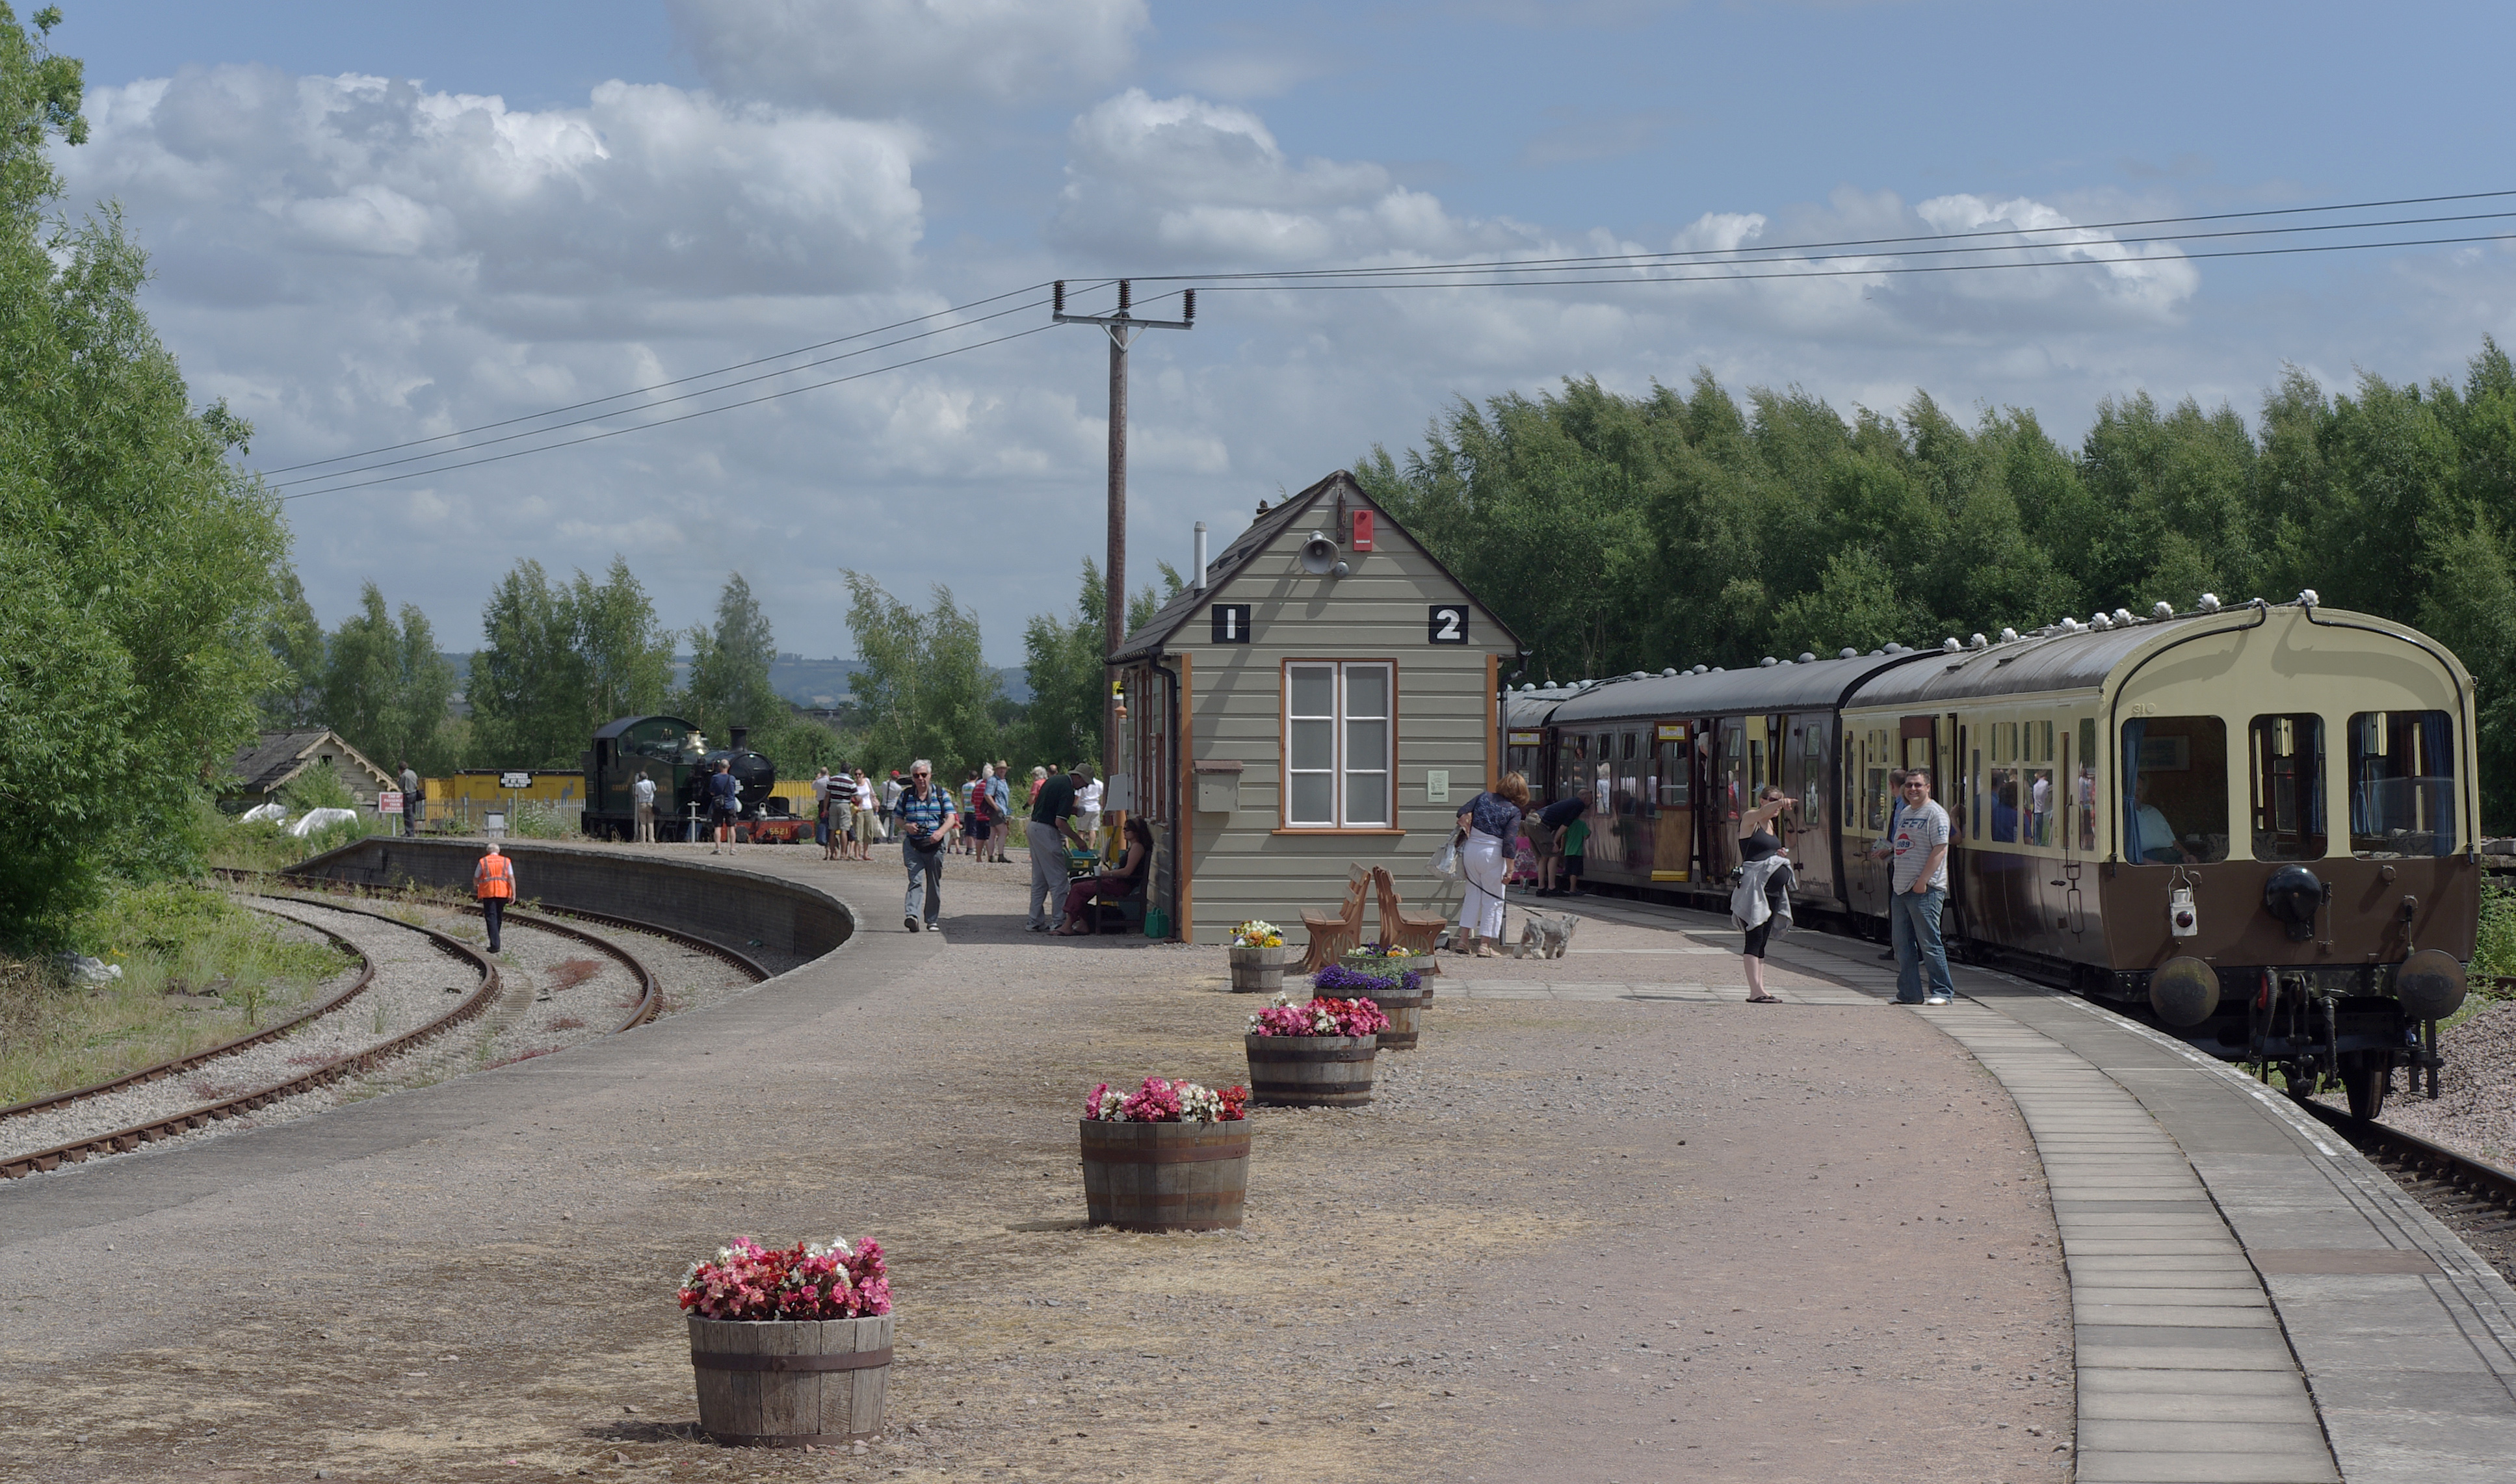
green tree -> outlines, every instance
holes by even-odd
[[[423,772],[441,771],[453,763],[447,709],[455,687],[454,671],[439,651],[430,621],[415,605],[404,604],[397,622],[377,585],[363,584],[359,610],[344,619],[329,639],[322,691],[322,721],[380,766],[389,770],[405,760]]]
[[[196,867],[201,794],[257,725],[256,699],[278,676],[264,631],[287,545],[273,500],[228,458],[251,431],[217,407],[195,414],[179,370],[139,308],[147,262],[112,207],[76,224],[56,217],[61,186],[47,150],[84,142],[81,65],[43,45],[59,12],[38,11],[31,31],[0,5],[0,940],[52,941],[106,874],[152,877]]]
[[[325,657],[323,631],[304,594],[302,585],[292,565],[282,564],[276,574],[276,597],[264,628],[265,640],[279,671],[275,682],[263,692],[258,702],[263,727],[275,730],[296,729],[318,723]]]
[[[580,570],[569,590],[576,649],[582,669],[590,720],[598,725],[622,717],[650,713],[662,707],[671,685],[674,636],[660,624],[648,595],[622,557],[616,555],[602,584],[595,584]]]
[[[721,593],[714,628],[693,628],[689,634],[694,659],[679,703],[688,718],[716,743],[727,743],[732,726],[764,727],[783,721],[792,708],[773,689],[768,675],[776,652],[772,628],[741,573],[733,573]]]
[[[570,766],[587,745],[595,722],[588,702],[588,671],[578,647],[575,603],[568,588],[553,585],[539,562],[525,558],[509,571],[494,590],[482,612],[484,646],[473,655],[467,692],[473,715],[474,745],[488,765],[527,767]]]
[[[1057,765],[1083,762],[1098,766],[1102,760],[1107,689],[1104,641],[1107,594],[1105,581],[1095,560],[1083,559],[1077,601],[1071,616],[1034,615],[1025,626],[1025,671],[1030,697],[1013,727],[1008,747],[1025,764]],[[1165,560],[1155,564],[1163,585],[1158,595],[1150,583],[1129,599],[1128,628],[1130,635],[1150,622],[1165,600],[1185,588],[1186,578]]]
[[[985,664],[977,617],[958,605],[947,588],[936,586],[931,608],[922,614],[890,596],[874,580],[853,570],[845,574],[852,598],[847,618],[861,668],[849,678],[860,715],[867,719],[863,745],[869,766],[901,767],[922,756],[934,763],[938,778],[956,781],[962,771],[995,758],[1000,740],[994,710],[1002,688],[993,669]]]

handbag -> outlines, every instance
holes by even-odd
[[[1430,869],[1434,876],[1447,880],[1459,880],[1462,874],[1458,850],[1459,843],[1458,836],[1454,833],[1438,847],[1431,858]]]

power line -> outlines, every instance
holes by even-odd
[[[306,499],[466,469],[662,427],[743,406],[749,406],[941,359],[1037,334],[1056,327],[1051,323],[896,363],[757,396],[724,406],[696,410],[672,417],[601,432],[555,443],[515,450],[482,458],[281,497],[282,501]]]
[[[540,428],[534,428],[452,449],[406,455],[401,458],[361,465],[353,468],[307,475],[297,480],[279,481],[273,486],[281,489],[337,478],[467,452],[603,421],[727,392],[872,353],[879,350],[952,332],[1036,308],[1049,301],[1038,299],[988,314],[921,332],[780,370],[698,390],[642,404],[636,407],[617,409]],[[501,423],[484,425],[481,431],[547,418],[571,409],[558,410],[507,420]],[[435,439],[416,440],[377,451],[384,452],[462,435],[449,433]],[[606,398],[576,405],[581,407],[595,405],[604,400],[613,400],[618,398]],[[682,379],[686,382],[723,373],[719,372]],[[337,463],[356,456],[343,456],[342,459],[319,461],[325,463]],[[298,465],[289,468],[300,469],[317,467],[314,465]],[[759,364],[766,360],[784,358],[773,356],[749,364]],[[851,341],[861,336],[845,337]],[[840,344],[842,340],[823,344]],[[734,403],[728,405],[745,405],[749,403]],[[998,300],[1010,296],[998,295]],[[620,393],[624,396],[636,393]]]
[[[595,406],[650,392],[663,391],[842,344],[994,304],[1004,299],[1045,288],[1045,281],[867,330],[624,392],[444,433],[266,471],[266,474],[286,474],[456,438]]]
[[[1767,253],[1809,252],[1827,249],[2081,231],[2107,231],[2131,227],[2368,210],[2516,196],[2516,190],[2497,190],[2312,206],[2078,224],[2044,227],[2015,227],[1861,239],[1842,239],[1724,249],[1675,249],[1645,253],[1539,259],[1495,259],[1390,268],[1389,271],[1446,271],[1555,267],[1710,257],[1752,252]],[[1182,281],[1215,284],[1233,279],[1338,276],[1365,269],[1286,269],[1205,274],[1131,275],[1140,282]],[[2327,224],[2337,230],[2353,224]]]

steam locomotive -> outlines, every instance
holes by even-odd
[[[756,818],[784,805],[771,794],[777,777],[774,761],[746,747],[747,727],[732,727],[729,748],[710,751],[695,724],[674,716],[642,716],[619,719],[598,729],[581,760],[587,792],[582,831],[594,839],[633,840],[635,827],[633,786],[643,772],[656,784],[656,830],[659,839],[680,839],[693,818],[706,819],[705,780],[723,760],[739,787],[743,817]]]
[[[2461,1006],[2478,924],[2481,875],[2472,680],[2442,644],[2398,622],[2322,608],[2310,590],[2293,602],[2103,613],[2020,634],[1782,660],[1733,672],[1703,666],[1508,694],[1506,756],[1541,798],[1586,797],[1593,825],[1584,882],[1718,903],[1739,861],[1735,823],[1768,783],[1800,801],[1780,824],[1797,876],[1795,911],[1873,936],[1886,935],[1890,868],[1868,856],[1892,819],[1891,769],[1925,770],[1953,829],[1944,931],[1953,953],[2001,965],[2136,1014],[2218,1057],[2282,1071],[2293,1092],[2339,1081],[2356,1116],[2374,1117],[2399,1066],[2435,1068],[2435,1024]]]

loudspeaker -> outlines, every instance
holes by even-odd
[[[1301,550],[1301,565],[1306,572],[1315,575],[1329,575],[1339,564],[1339,548],[1322,533],[1314,531]]]

